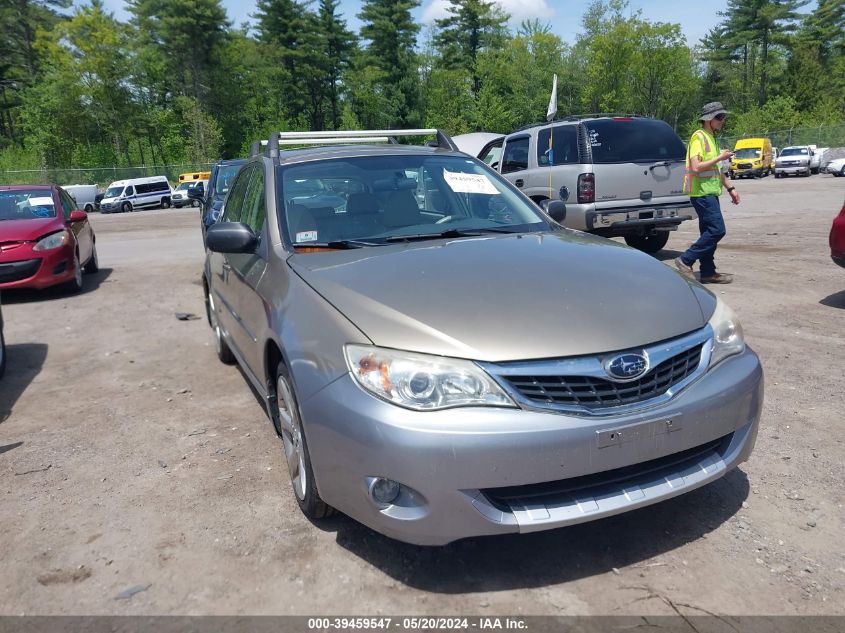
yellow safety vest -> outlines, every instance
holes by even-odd
[[[699,129],[692,135],[687,149],[685,174],[683,191],[693,197],[708,195],[719,195],[721,191],[721,175],[718,168],[696,173],[691,169],[690,158],[690,151],[694,140],[698,138],[703,147],[702,162],[718,157],[719,153],[718,147],[711,144],[709,135],[703,130]]]

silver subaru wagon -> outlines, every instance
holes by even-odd
[[[736,314],[709,291],[645,254],[615,242],[561,227],[566,207],[558,200],[544,211],[482,162],[458,151],[449,136],[436,130],[280,133],[253,145],[253,155],[240,171],[225,200],[221,220],[208,230],[204,285],[208,315],[221,361],[238,363],[261,396],[280,437],[296,498],[305,516],[318,520],[336,509],[390,537],[415,544],[441,545],[464,537],[544,530],[589,521],[665,500],[715,480],[748,458],[755,442],[763,395],[763,375],[757,356],[746,346]],[[436,136],[426,145],[397,144],[395,137]]]

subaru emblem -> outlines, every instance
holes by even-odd
[[[646,353],[627,353],[612,358],[605,363],[605,370],[610,377],[617,381],[625,382],[635,380],[645,374],[649,369],[649,361]]]

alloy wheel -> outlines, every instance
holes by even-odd
[[[308,485],[301,424],[289,383],[283,376],[278,376],[276,390],[279,418],[285,455],[292,484],[297,497],[301,500],[305,499]]]

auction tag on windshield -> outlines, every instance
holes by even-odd
[[[443,173],[445,181],[454,192],[459,193],[473,193],[495,195],[500,193],[485,174],[472,174],[460,172],[450,172],[444,168]]]
[[[318,231],[304,231],[302,232],[296,232],[296,243],[317,241],[318,237]]]

